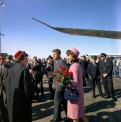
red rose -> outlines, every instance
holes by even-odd
[[[50,71],[50,76],[53,77],[53,73],[51,72]]]
[[[58,67],[61,69],[63,69],[63,66]]]
[[[59,84],[60,80],[58,77],[56,80]]]
[[[69,74],[72,78],[73,75],[73,72],[69,72]]]
[[[73,78],[72,79],[73,74],[71,71],[69,74],[69,69],[63,66],[59,66],[56,70],[55,72],[51,73],[51,77],[52,75],[53,77],[57,83],[59,83],[64,86],[66,84],[71,83]]]
[[[60,75],[63,77],[66,75],[64,73]]]

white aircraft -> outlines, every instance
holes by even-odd
[[[31,18],[34,20],[40,23],[45,25],[46,26],[55,30],[58,31],[69,34],[74,35],[88,36],[97,37],[106,38],[117,39],[121,39],[121,31],[114,31],[100,30],[94,30],[84,29],[70,28],[66,28],[54,27],[47,24],[41,21],[34,18]]]
[[[121,57],[121,53],[114,53],[110,54],[112,53],[107,53],[107,57]],[[94,53],[92,54],[88,54],[87,57],[90,57],[96,55],[96,56],[100,56],[100,54]],[[85,56],[86,56],[86,55],[85,54]]]

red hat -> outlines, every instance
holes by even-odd
[[[21,50],[17,51],[14,55],[14,58],[18,58],[18,55],[19,57],[22,53],[22,51]]]
[[[79,51],[75,48],[71,48],[70,51],[72,51],[78,58],[79,54]]]

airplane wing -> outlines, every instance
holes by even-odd
[[[41,23],[41,24],[45,24],[44,25],[57,31],[58,31],[69,34],[74,35],[88,36],[97,37],[106,38],[117,39],[121,39],[121,31],[114,31],[100,30],[94,30],[84,29],[70,28],[66,28],[54,27],[47,24],[41,21],[34,18],[31,18],[34,20]]]

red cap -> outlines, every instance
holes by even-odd
[[[14,58],[16,58],[22,54],[22,51],[21,50],[17,51],[14,55]]]

